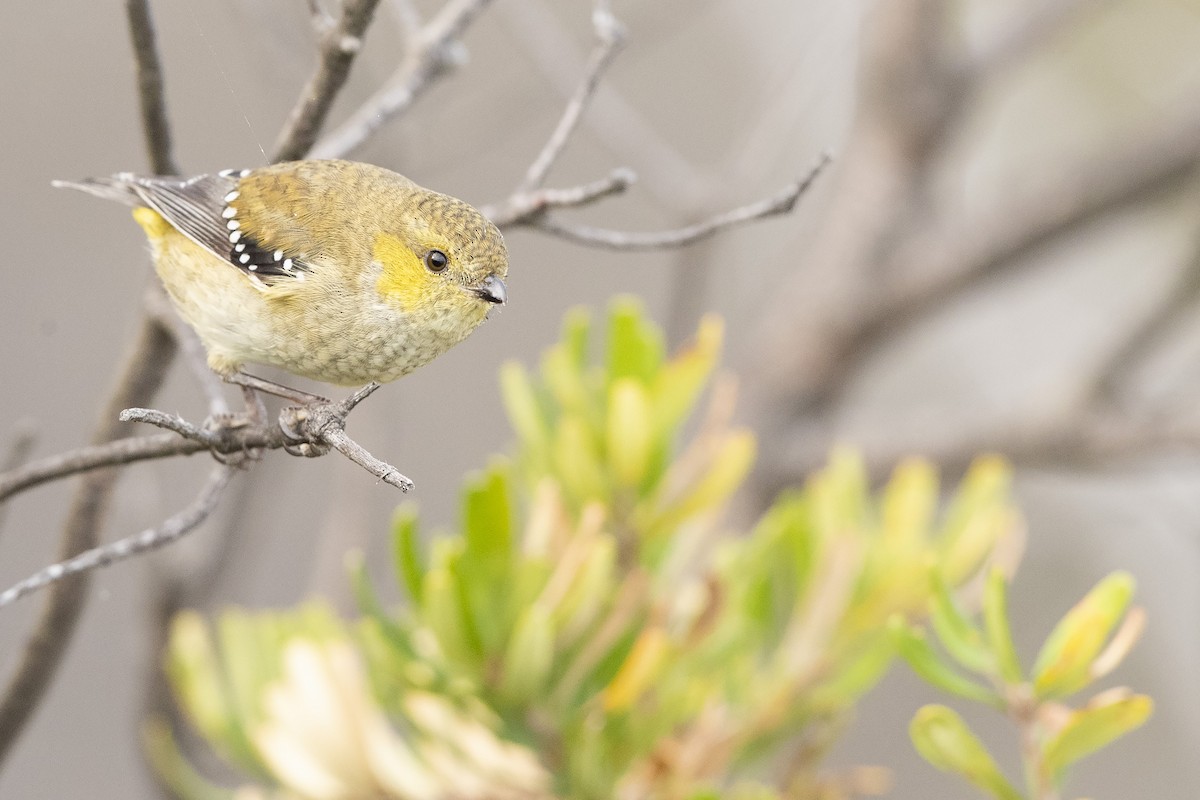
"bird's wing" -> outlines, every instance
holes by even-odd
[[[219,173],[203,175],[188,179],[151,177],[122,173],[106,179],[93,179],[82,182],[56,182],[56,185],[79,189],[101,197],[133,205],[145,205],[158,213],[174,227],[198,245],[241,270],[258,284],[273,285],[288,279],[302,280],[309,265],[267,242],[260,242],[243,229],[237,217],[237,186],[249,171],[226,170]]]

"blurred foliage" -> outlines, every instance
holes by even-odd
[[[500,386],[519,443],[513,459],[499,459],[465,482],[459,528],[422,545],[416,512],[402,508],[394,524],[394,570],[408,601],[399,610],[385,607],[360,562],[352,569],[360,616],[342,621],[319,602],[283,612],[228,611],[210,624],[191,612],[176,619],[167,659],[169,675],[192,726],[249,784],[237,791],[218,788],[195,773],[162,724],[148,728],[148,746],[166,782],[185,798],[339,798],[529,797],[612,798],[835,798],[884,792],[888,776],[872,768],[827,776],[820,763],[860,696],[876,684],[896,653],[921,640],[908,626],[982,573],[1021,528],[1009,498],[1009,469],[995,458],[977,462],[942,512],[937,476],[923,461],[903,463],[880,493],[872,493],[861,461],[841,451],[802,488],[782,495],[749,532],[730,531],[722,520],[731,497],[752,465],[755,439],[732,423],[736,392],[729,378],[712,379],[723,335],[718,319],[705,319],[692,345],[668,359],[660,333],[631,301],[621,300],[610,311],[601,358],[592,358],[594,328],[583,312],[569,315],[561,341],[546,353],[537,376],[515,363],[503,367]],[[1048,666],[1047,690],[1057,692],[1080,682],[1077,670]],[[971,657],[984,666],[984,645],[968,635]],[[711,383],[705,411],[689,426],[689,418]],[[1059,745],[1064,759],[1087,743]],[[984,687],[958,693],[985,698]]]
[[[1018,725],[1026,788],[1023,794],[1004,776],[987,749],[954,710],[942,705],[927,705],[918,711],[909,728],[918,753],[937,768],[958,774],[998,800],[1058,798],[1069,766],[1144,724],[1152,711],[1152,699],[1121,687],[1098,693],[1080,707],[1070,707],[1061,700],[1086,688],[1115,669],[1136,643],[1145,622],[1140,608],[1127,612],[1134,588],[1131,576],[1117,572],[1100,581],[1056,626],[1043,645],[1029,674],[1020,666],[1011,636],[1007,612],[1007,586],[1003,575],[994,570],[987,576],[983,594],[982,622],[974,621],[961,607],[943,576],[933,573],[930,621],[944,652],[935,651],[920,629],[898,616],[890,623],[899,651],[916,673],[933,685],[953,695],[986,704],[1006,713]]]

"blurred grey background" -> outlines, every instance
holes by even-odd
[[[1138,327],[1171,311],[1173,324],[1138,361],[1125,407],[1170,417],[1196,407],[1200,344],[1195,316],[1172,309],[1200,242],[1196,179],[1184,168],[1011,258],[1015,266],[897,320],[857,359],[821,415],[795,415],[770,365],[790,376],[812,339],[778,334],[832,321],[820,291],[838,285],[836,250],[859,240],[857,210],[895,212],[887,187],[860,198],[880,151],[870,133],[872,109],[888,105],[862,64],[905,34],[871,13],[874,3],[789,0],[621,0],[614,5],[631,38],[549,183],[570,186],[628,164],[642,179],[630,193],[571,215],[593,224],[641,230],[673,226],[772,193],[829,149],[839,160],[792,215],[746,226],[682,251],[626,254],[589,249],[523,230],[510,233],[510,303],[465,344],[371,398],[351,419],[350,433],[415,480],[426,531],[454,520],[460,478],[509,441],[496,384],[497,366],[510,357],[532,364],[556,336],[564,310],[582,304],[601,312],[612,295],[635,292],[678,344],[705,310],[728,319],[727,366],[741,375],[746,417],[802,438],[768,435],[754,487],[762,495],[796,478],[834,438],[859,444],[879,468],[901,453],[931,452],[956,469],[962,451],[1018,445],[1019,490],[1029,523],[1029,549],[1016,584],[1017,633],[1027,659],[1056,619],[1101,576],[1120,567],[1134,572],[1151,622],[1142,644],[1113,680],[1153,695],[1158,707],[1151,723],[1078,772],[1071,796],[1193,798],[1200,787],[1200,469],[1195,438],[1150,433],[1137,445],[1062,459],[1037,447],[1057,419],[1071,418],[1088,378]],[[143,236],[121,208],[50,188],[50,180],[146,169],[122,4],[77,2],[12,6],[0,34],[3,313],[0,317],[0,447],[22,419],[36,425],[39,455],[83,444],[137,322],[149,270]],[[952,136],[942,136],[916,201],[941,210],[964,239],[1006,220],[1003,202],[1055,183],[1060,167],[1093,156],[1103,184],[1107,155],[1200,113],[1200,2],[1193,0],[1051,3],[959,3],[947,39],[964,54],[985,53],[1045,6],[1076,6],[975,91]],[[497,0],[464,38],[470,60],[356,155],[476,204],[500,200],[516,185],[553,126],[591,46],[590,5],[582,0]],[[137,721],[154,655],[148,651],[147,560],[102,570],[64,668],[0,777],[0,798],[144,797],[153,791],[139,759]],[[261,165],[314,59],[305,3],[277,0],[154,3],[178,160],[189,173]],[[273,452],[228,500],[240,520],[229,563],[210,592],[213,604],[284,605],[316,592],[346,599],[342,553],[359,546],[383,579],[389,518],[400,497],[338,457],[308,461]],[[894,798],[969,797],[972,790],[919,761],[907,740],[907,720],[932,695],[899,668],[864,704],[833,764],[873,763],[895,769]],[[190,500],[209,465],[199,457],[131,469],[121,482],[106,533],[109,539],[151,526]],[[71,484],[61,482],[11,502],[0,532],[0,583],[7,585],[51,561]],[[341,119],[395,68],[399,35],[394,9],[385,1],[333,118]],[[8,675],[41,600],[36,596],[0,614],[0,674]],[[205,408],[189,375],[178,365],[157,406],[198,420]],[[219,517],[157,561],[185,565],[222,531]],[[1003,726],[979,722],[1001,752],[1012,739]],[[918,128],[931,110],[904,100]],[[884,16],[912,2],[883,2]]]

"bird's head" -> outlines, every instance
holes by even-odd
[[[461,315],[465,322],[481,323],[492,307],[506,303],[507,252],[501,233],[495,225],[470,205],[451,197],[414,187],[402,215],[375,238],[372,255],[381,268],[376,286],[382,298],[405,313],[422,317]]]

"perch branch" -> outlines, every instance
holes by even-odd
[[[317,66],[281,131],[275,149],[275,161],[288,161],[303,158],[313,146],[324,124],[334,100],[347,79],[354,60],[361,47],[379,0],[344,0],[340,18],[334,25],[319,22],[315,25],[320,37],[320,53]],[[321,10],[313,7],[314,19],[321,20],[325,19]]]
[[[316,457],[335,449],[382,481],[405,492],[413,489],[413,483],[394,467],[376,458],[347,435],[344,429],[347,417],[354,407],[378,388],[378,384],[370,384],[343,401],[283,408],[276,425],[239,419],[228,425],[198,426],[176,415],[145,408],[127,408],[118,415],[122,424],[134,422],[149,424],[169,430],[169,434],[125,440],[126,447],[93,448],[88,454],[90,461],[59,457],[60,470],[96,469],[101,464],[129,463],[131,453],[139,460],[172,456],[208,450],[216,456],[233,456],[235,460],[222,466],[231,467],[268,449],[283,449],[294,455]],[[60,579],[109,562],[111,554],[118,553],[122,558],[171,541],[191,528],[175,533],[179,525],[169,520],[166,527],[152,530],[90,551],[85,558],[76,553],[57,564],[15,585],[0,596],[0,607]],[[44,466],[37,472],[44,477],[50,470]],[[214,490],[213,504],[224,484]],[[108,475],[110,470],[92,474]],[[33,485],[28,477],[23,485]]]

